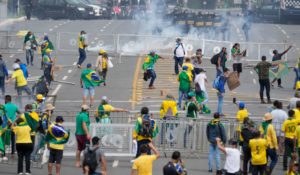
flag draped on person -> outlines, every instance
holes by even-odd
[[[64,144],[68,142],[70,134],[70,131],[66,131],[63,126],[61,126],[57,124],[53,124],[49,126],[47,134],[45,139],[47,143],[48,142],[54,144]]]
[[[24,122],[28,124],[32,131],[33,132],[35,132],[37,130],[39,119],[39,115],[35,112],[27,112],[23,114],[25,115],[24,116],[23,120],[25,118]]]
[[[269,70],[269,74],[271,78],[281,78],[286,75],[288,74],[288,64],[285,62],[283,63],[278,64],[280,65],[274,66]]]
[[[85,72],[86,78],[86,80],[89,81],[90,84],[94,86],[98,86],[102,83],[106,81],[102,79],[101,79],[94,70],[87,69],[83,71],[87,71]]]

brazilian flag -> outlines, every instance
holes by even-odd
[[[11,130],[7,131],[8,125],[8,119],[6,115],[5,107],[4,105],[0,105],[0,116],[2,124],[0,126],[0,150],[4,155],[5,153],[5,140],[7,140],[7,137],[8,135],[10,138],[10,131]],[[9,139],[8,139],[9,142],[11,140]],[[10,144],[8,141],[8,145]]]
[[[279,65],[275,66],[274,66],[269,70],[269,74],[271,78],[281,78],[286,75],[287,75],[289,71],[288,69],[288,65],[285,61],[285,63],[280,63]]]
[[[53,124],[49,126],[48,131],[46,135],[45,141],[49,143],[56,144],[64,144],[68,142],[70,134],[70,131],[66,131],[61,125],[57,124]]]
[[[88,71],[85,76],[87,81],[94,86],[98,86],[102,83],[106,81],[102,79],[101,79],[94,70],[86,70]]]
[[[35,132],[37,130],[39,119],[39,115],[35,112],[32,111],[32,112],[29,113],[29,112],[24,113],[25,121],[29,126],[31,128],[32,132]]]

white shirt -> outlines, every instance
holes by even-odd
[[[227,170],[228,173],[235,173],[239,171],[240,169],[240,158],[241,154],[239,150],[235,148],[225,148],[226,152],[226,158],[225,162],[224,169]]]
[[[194,83],[198,83],[201,89],[201,90],[205,92],[206,91],[205,84],[205,79],[207,79],[206,74],[202,72],[203,73],[201,73],[196,76],[194,81],[196,82]]]
[[[288,118],[288,116],[286,112],[284,110],[280,109],[274,109],[271,113],[273,117],[272,123],[275,128],[276,134],[278,136],[284,136],[284,134],[281,130],[283,122]]]
[[[184,57],[185,55],[185,49],[183,45],[184,44],[180,44],[177,49],[175,48],[176,49],[175,52],[175,56],[178,57]]]
[[[293,109],[297,107],[296,106],[297,101],[300,101],[300,98],[294,97],[292,97],[289,102],[289,109]]]

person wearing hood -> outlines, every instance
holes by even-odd
[[[174,54],[175,66],[175,74],[178,75],[179,73],[179,66],[182,67],[184,57],[185,57],[186,52],[181,39],[179,38],[177,38],[176,41],[176,46],[174,50]]]
[[[273,170],[275,167],[278,160],[277,152],[278,148],[278,144],[277,139],[276,132],[272,123],[272,121],[273,117],[271,113],[266,113],[263,120],[264,120],[261,125],[260,127],[260,131],[261,135],[267,140],[268,149],[267,147],[267,158],[268,156],[271,160],[270,166],[266,169],[266,171],[267,175],[271,175]]]
[[[187,73],[188,68],[187,66],[183,66],[183,70],[179,75],[177,80],[179,81],[179,92],[178,105],[178,109],[181,109],[182,101],[183,98],[186,99],[188,93],[191,89],[191,85],[190,87],[192,81],[192,77]]]
[[[220,114],[218,113],[214,113],[214,119],[209,122],[207,126],[206,131],[207,138],[210,144],[209,147],[208,167],[208,169],[209,172],[213,172],[212,161],[213,161],[213,157],[215,157],[216,163],[216,168],[217,172],[221,170],[220,161],[220,151],[218,147],[217,148],[217,143],[216,138],[220,138],[221,142],[221,143],[226,144],[227,140],[225,129],[223,125],[220,121]]]

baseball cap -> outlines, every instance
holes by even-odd
[[[19,64],[15,63],[13,65],[13,69],[15,70],[20,68]]]
[[[37,94],[36,99],[39,100],[43,100],[44,98],[45,97],[41,94]]]
[[[183,66],[182,68],[183,70],[187,70],[189,68],[187,66]]]
[[[239,102],[239,108],[244,108],[245,107],[245,103],[243,102]]]
[[[64,120],[62,116],[57,116],[55,121],[58,122],[64,122]]]
[[[107,102],[108,101],[108,97],[106,96],[102,96],[101,100],[102,98],[102,100]]]
[[[100,49],[99,54],[103,54],[107,52],[103,49]]]
[[[91,62],[90,64],[89,62],[87,65],[87,68],[91,68],[92,66]]]

